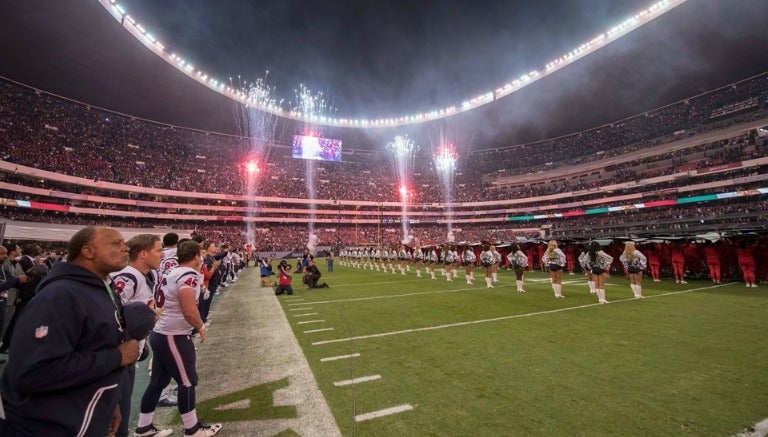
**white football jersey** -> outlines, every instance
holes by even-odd
[[[167,272],[179,265],[177,255],[177,248],[173,248],[165,249],[163,253],[163,257],[161,261],[160,265],[158,269],[158,277],[162,278]]]
[[[198,271],[190,267],[177,267],[168,272],[162,277],[157,296],[157,306],[163,308],[163,312],[155,325],[154,331],[160,334],[169,335],[190,335],[193,327],[187,323],[183,315],[179,298],[179,293],[182,288],[192,288],[194,291],[195,301],[198,302],[202,282]]]
[[[154,298],[154,294],[147,281],[145,276],[135,268],[130,265],[120,271],[109,274],[113,281],[113,287],[121,299],[123,303],[140,302],[149,305]]]

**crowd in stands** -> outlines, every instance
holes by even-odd
[[[768,73],[739,83],[615,123],[571,135],[530,144],[472,152],[460,160],[450,197],[453,202],[529,199],[514,212],[537,214],[540,207],[550,212],[566,200],[590,201],[623,194],[644,193],[643,201],[675,199],[675,189],[686,188],[687,195],[716,194],[765,186],[761,178],[700,188],[695,185],[768,174],[768,165],[741,166],[744,161],[767,157],[768,140],[758,137],[756,130],[713,141],[705,141],[634,159],[633,152],[744,121],[767,117]],[[108,112],[0,80],[0,157],[7,162],[98,181],[107,181],[134,187],[153,187],[188,193],[247,194],[243,164],[249,156],[248,138],[171,127]],[[294,218],[286,225],[269,225],[260,231],[264,250],[300,249],[306,244],[307,226],[295,226],[296,219],[306,216],[309,209],[336,209],[330,205],[311,206],[290,199],[306,199],[310,184],[319,200],[344,201],[399,202],[398,183],[382,152],[373,152],[343,163],[312,162],[291,158],[287,146],[274,145],[254,185],[256,195],[279,198],[283,212],[273,216]],[[457,240],[507,239],[538,234],[530,229],[548,228],[556,235],[629,232],[641,228],[658,231],[685,230],[708,226],[719,230],[726,218],[736,225],[760,224],[766,209],[764,196],[751,196],[745,199],[663,209],[659,208],[531,222],[505,223],[510,210],[497,210],[495,225],[462,225]],[[102,224],[123,227],[169,226],[181,229],[197,228],[217,234],[222,241],[244,241],[245,223],[137,219],[129,215],[131,207],[114,202],[67,199],[68,193],[196,205],[248,206],[244,201],[154,195],[78,186],[26,176],[22,173],[1,172],[0,181],[55,191],[47,195],[0,189],[0,197],[105,210],[126,211],[125,217],[38,211],[4,206],[3,215],[11,219],[83,225]],[[355,223],[348,217],[333,226],[316,226],[321,240],[329,244],[397,244],[402,236],[397,217],[384,220],[375,208],[367,207],[356,212],[356,219],[377,219],[379,224]],[[433,168],[426,166],[413,173],[413,191],[408,200],[415,210],[429,214],[430,205],[444,203],[446,195]],[[422,241],[438,243],[446,239],[446,225],[437,226],[427,214],[419,225],[413,227]],[[600,188],[666,175],[698,171],[707,170],[691,177],[623,187],[608,194]],[[217,210],[152,207],[143,206],[141,212],[191,214],[238,215]],[[562,166],[593,162],[620,155],[609,164],[560,175]],[[541,176],[521,182],[493,183],[514,174]]]
[[[34,91],[9,82],[0,81],[0,141],[4,146],[2,158],[7,161],[60,173],[136,186],[148,186],[182,191],[245,194],[242,163],[249,155],[249,140],[245,138],[171,127],[108,112]],[[550,170],[558,166],[624,154],[674,139],[675,132],[701,132],[739,121],[766,115],[765,101],[768,94],[768,73],[743,82],[644,114],[576,134],[535,143],[470,153],[459,162],[452,198],[458,201],[488,200],[488,193],[478,181],[481,175],[505,175],[528,172],[547,164]],[[275,146],[257,184],[257,194],[269,196],[307,198],[307,178],[312,178],[318,199],[362,199],[376,201],[398,201],[397,183],[389,166],[379,164],[387,157],[377,156],[368,161],[333,163],[314,163],[314,170],[309,175],[306,161],[290,158],[288,147]],[[426,203],[443,201],[445,197],[433,169],[424,167],[414,174],[414,185],[421,187],[413,201]],[[706,124],[713,111],[746,99],[755,99],[760,103],[747,114],[716,124]],[[728,152],[736,155],[759,153],[742,145]],[[560,158],[552,163],[552,155]]]

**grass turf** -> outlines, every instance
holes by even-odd
[[[281,298],[282,305],[343,435],[732,435],[768,416],[768,350],[768,292],[762,288],[749,289],[738,283],[716,287],[702,280],[683,285],[667,280],[658,284],[646,279],[643,292],[647,299],[634,301],[626,279],[617,275],[608,280],[608,305],[597,305],[582,276],[564,276],[564,300],[555,300],[546,275],[538,272],[527,273],[526,294],[515,293],[513,273],[500,272],[501,287],[486,289],[481,272],[476,272],[475,286],[466,285],[462,274],[452,282],[419,278],[338,266],[335,272],[323,274],[332,288],[310,291],[297,284],[297,296]],[[356,415],[408,403],[414,410],[356,423]],[[333,382],[380,374],[382,379],[337,388]],[[320,358],[357,353],[360,357],[324,362]],[[312,317],[294,317],[310,306]],[[363,338],[323,344],[314,343],[352,337]],[[297,324],[306,319],[326,321],[312,324]],[[304,333],[330,326],[332,331]]]

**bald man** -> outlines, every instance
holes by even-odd
[[[139,356],[139,343],[134,340],[125,341],[122,305],[110,286],[108,273],[122,270],[128,263],[129,249],[119,231],[104,227],[86,227],[75,234],[69,242],[67,263],[58,263],[43,279],[36,294],[19,317],[13,336],[8,364],[0,380],[0,391],[4,413],[0,425],[0,436],[48,436],[59,435],[98,436],[113,435],[121,419],[117,405],[120,394],[120,384],[127,366],[134,364]]]

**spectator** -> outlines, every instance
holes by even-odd
[[[126,366],[133,365],[139,356],[139,343],[135,340],[123,341],[124,324],[122,320],[120,300],[106,283],[109,274],[125,267],[128,262],[128,249],[120,233],[110,228],[86,227],[75,234],[69,242],[68,262],[56,264],[52,272],[40,284],[40,290],[19,318],[11,347],[12,356],[0,380],[0,391],[5,412],[5,420],[0,420],[0,434],[5,436],[22,435],[75,435],[102,436],[114,433],[121,418],[117,403]]]

